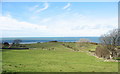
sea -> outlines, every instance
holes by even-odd
[[[26,44],[39,43],[47,42],[52,41],[65,42],[78,42],[81,38],[88,39],[92,42],[94,42],[99,43],[100,41],[99,42],[99,37],[7,37],[9,38],[5,37],[7,38],[1,38],[1,42],[0,43],[2,43],[6,42],[11,43],[15,40],[18,39],[22,40],[21,44]]]

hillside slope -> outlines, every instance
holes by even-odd
[[[90,55],[85,52],[75,52],[71,49],[74,48],[75,48],[75,43],[70,43],[56,42],[46,42],[46,43],[28,44],[26,46],[31,48],[28,50],[6,50],[8,49],[3,50],[3,70],[7,72],[117,72],[118,70],[118,63],[114,62],[103,62],[103,60]],[[63,45],[69,45],[69,46],[73,48],[69,48]],[[48,49],[52,48],[51,49],[51,50]],[[52,49],[53,47],[54,49],[54,50]]]

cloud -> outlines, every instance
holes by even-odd
[[[32,11],[38,8],[39,6],[40,5],[36,5],[32,7],[28,10]]]
[[[23,35],[24,36],[28,34],[32,34],[31,35],[36,33],[37,32],[41,32],[47,29],[47,27],[42,25],[32,24],[27,22],[21,21],[19,21],[10,17],[5,16],[1,16],[0,19],[0,31],[2,31],[3,36],[22,36]]]
[[[47,9],[48,9],[49,5],[48,3],[44,3],[44,7],[36,10],[36,13],[39,13]]]
[[[19,21],[10,17],[9,17],[4,16],[0,17],[0,27],[1,25],[0,30],[6,31],[4,30],[25,30],[30,29],[35,30],[37,28],[41,30],[47,29],[45,28],[47,27],[40,25],[32,24],[27,22]]]
[[[66,9],[70,7],[71,5],[69,2],[67,5],[62,8],[65,9]]]
[[[41,22],[45,23],[51,21],[53,19],[51,18],[46,18],[41,21]]]
[[[117,28],[117,18],[94,18],[87,16],[82,15],[77,13],[62,13],[62,14],[54,16],[43,18],[41,20],[36,18],[36,19],[38,22],[37,24],[33,24],[28,22],[20,21],[18,21],[18,20],[11,17],[5,16],[0,17],[0,30],[2,30],[3,34],[4,37],[13,36],[21,36],[19,37],[25,36],[30,37],[28,36],[33,37],[72,37],[89,36],[99,36],[107,32],[112,29]],[[70,18],[71,17],[73,18]]]
[[[50,36],[65,36],[69,37],[70,35],[70,37],[83,36],[99,36],[107,32],[112,29],[117,28],[117,18],[97,18],[99,19],[94,18],[90,18],[90,17],[75,13],[71,14],[64,14],[66,13],[59,15],[52,17],[53,18],[49,21],[44,22],[44,23],[42,24],[47,25],[48,29],[47,31],[53,35]],[[73,18],[70,18],[71,17]]]

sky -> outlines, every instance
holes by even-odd
[[[110,30],[114,29],[118,27],[118,3],[116,2],[3,2],[2,5],[2,15],[0,15],[0,29],[2,32],[2,34],[0,34],[3,37],[74,37],[97,36],[101,36],[101,35],[106,33]]]

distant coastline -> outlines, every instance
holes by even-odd
[[[93,42],[99,43],[99,37],[4,37],[6,38],[1,38],[2,40],[2,42],[7,42],[12,43],[12,41],[16,39],[20,39],[23,41],[20,43],[25,44],[38,43],[47,42],[52,41],[65,42],[75,42],[79,41],[80,38],[84,38],[88,39],[92,42]]]

